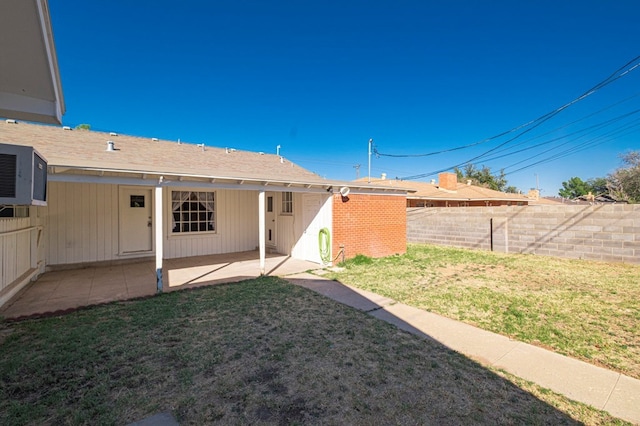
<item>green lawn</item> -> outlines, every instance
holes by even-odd
[[[409,245],[406,255],[375,259],[359,257],[347,262],[345,271],[331,275],[345,284],[369,290],[405,303],[523,341],[550,348],[558,352],[619,371],[636,378],[640,377],[640,265],[562,259],[542,256],[500,253],[426,245]]]
[[[170,293],[143,300],[115,303],[86,309],[64,316],[0,323],[0,425],[59,424],[123,425],[163,411],[170,411],[183,424],[506,424],[624,424],[615,418],[515,378],[486,369],[435,342],[405,333],[386,323],[277,278],[262,278],[239,283]]]

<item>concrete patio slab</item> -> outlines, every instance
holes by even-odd
[[[17,318],[75,309],[86,306],[155,295],[157,291],[155,263],[149,260],[119,264],[96,265],[79,269],[70,269],[47,272],[15,296],[0,309],[0,315],[6,318]],[[207,285],[235,282],[260,276],[258,251],[245,252],[165,260],[163,270],[164,282],[164,291],[172,291]],[[265,271],[267,275],[280,276],[321,268],[319,264],[270,253],[265,261]]]

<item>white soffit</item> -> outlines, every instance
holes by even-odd
[[[14,119],[55,124],[60,124],[65,108],[47,0],[0,0],[0,116]]]

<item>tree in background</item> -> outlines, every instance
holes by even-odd
[[[640,203],[640,151],[632,151],[619,155],[623,163],[623,167],[619,168],[609,175],[607,180],[610,192],[613,197],[617,199],[626,201],[630,203]]]
[[[608,183],[607,178],[601,177],[599,178],[593,178],[589,179],[586,183],[591,193],[596,196],[605,194],[609,194],[609,187]]]
[[[594,196],[609,194],[610,192],[609,188],[610,184],[607,178],[592,178],[585,181],[578,177],[572,177],[571,179],[562,183],[563,188],[559,190],[559,195],[565,198],[574,199],[578,197],[590,194]]]
[[[490,167],[484,166],[479,170],[474,164],[468,163],[462,171],[457,167],[453,169],[459,181],[471,180],[474,185],[480,186],[499,191],[504,191],[507,186],[507,181],[505,175],[504,170],[500,170],[499,176],[494,176],[491,172]]]
[[[91,127],[90,124],[80,124],[75,127],[76,130],[90,130]]]
[[[562,197],[572,199],[589,194],[590,190],[589,184],[578,177],[571,177],[568,181],[562,182],[563,188],[559,190],[558,194]]]

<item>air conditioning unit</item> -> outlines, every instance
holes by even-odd
[[[33,147],[5,144],[0,144],[0,205],[46,205],[47,175],[47,161]]]

